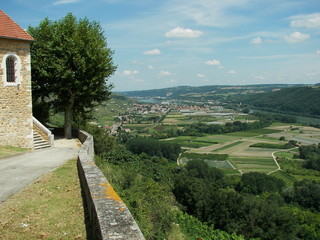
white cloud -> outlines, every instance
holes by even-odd
[[[203,32],[196,30],[189,29],[185,29],[178,27],[173,29],[168,32],[166,32],[164,36],[168,38],[197,38],[202,36],[203,34]]]
[[[320,55],[320,50],[318,50],[317,49],[316,54]]]
[[[158,49],[154,49],[152,50],[143,52],[144,55],[157,55],[161,54],[161,51]]]
[[[176,83],[178,82],[174,79],[172,79],[168,82],[172,84]]]
[[[299,15],[291,17],[290,19],[292,20],[290,26],[293,27],[297,27],[314,28],[320,28],[320,13],[315,13],[313,14]]]
[[[172,74],[168,71],[162,71],[164,70],[160,71],[160,76],[169,76]]]
[[[304,34],[299,32],[295,32],[285,37],[285,41],[287,41],[289,43],[296,43],[304,41],[310,38],[310,35],[308,34]]]
[[[187,21],[193,20],[197,25],[202,26],[223,27],[237,25],[247,22],[248,16],[243,15],[235,13],[234,9],[243,8],[249,5],[252,2],[249,0],[228,0],[222,1],[206,0],[188,1],[174,0],[170,0],[168,5],[170,13],[176,17],[179,17],[184,20]]]
[[[264,76],[260,75],[252,74],[252,76],[254,79],[261,80],[265,80],[266,78]]]
[[[139,71],[135,70],[124,70],[123,73],[123,75],[128,76],[130,76],[135,75],[139,73]]]
[[[149,64],[148,69],[154,69],[154,68],[151,64],[150,66]]]
[[[231,75],[237,74],[236,73],[236,71],[232,70],[231,70],[227,73]]]
[[[261,44],[262,43],[262,39],[259,37],[255,37],[257,38],[253,38],[250,42],[252,44]]]
[[[219,60],[214,59],[212,60],[205,61],[207,62],[204,64],[211,66],[220,66],[221,64]]]
[[[204,74],[197,74],[197,77],[202,78],[206,77],[205,76]]]
[[[59,0],[55,2],[54,1],[53,5],[59,5],[72,3],[76,3],[82,1],[80,0]]]

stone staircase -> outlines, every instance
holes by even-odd
[[[33,131],[33,135],[34,147],[35,150],[51,147],[50,143],[47,141],[43,139],[42,138],[37,132]]]
[[[55,146],[54,145],[54,136],[51,131],[47,128],[40,122],[34,117],[33,118],[33,136],[34,148],[35,150],[40,149],[51,147]]]

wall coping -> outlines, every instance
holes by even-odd
[[[78,161],[78,170],[85,208],[87,215],[87,222],[91,226],[87,227],[87,233],[92,239],[107,240],[116,239],[145,240],[144,236],[132,216],[129,210],[121,199],[106,179],[104,175],[94,162],[94,156],[93,139],[92,135],[80,130],[78,133],[78,138],[83,144],[79,152]]]

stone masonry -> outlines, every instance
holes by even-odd
[[[0,38],[0,113],[0,145],[7,145],[28,148],[33,148],[33,136],[32,131],[33,127],[32,116],[31,83],[31,71],[30,48],[30,42],[12,39]],[[13,54],[19,57],[21,65],[20,73],[21,81],[15,85],[8,85],[3,77],[5,69],[3,62],[3,60],[6,54]]]

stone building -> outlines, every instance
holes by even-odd
[[[33,148],[33,122],[32,113],[31,78],[30,44],[35,40],[8,16],[0,9],[0,145],[7,145],[28,148]]]

